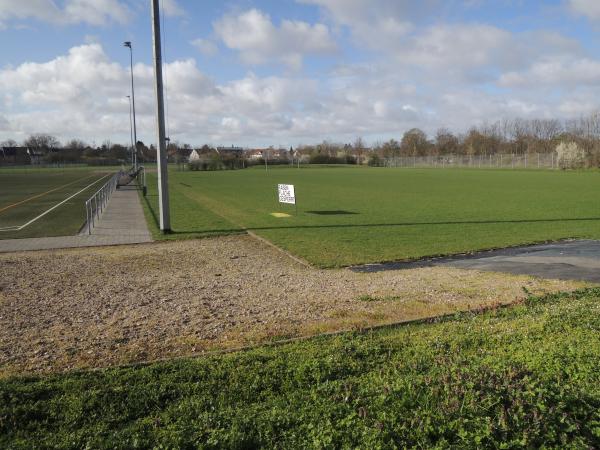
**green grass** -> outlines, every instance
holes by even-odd
[[[65,169],[39,169],[35,170],[15,169],[0,171],[0,228],[22,225],[110,172],[104,169],[82,167]],[[85,213],[84,202],[98,189],[103,185],[101,181],[78,195],[25,228],[19,231],[0,231],[0,239],[73,235],[77,233],[85,221]],[[23,203],[19,202],[29,199]]]
[[[36,378],[14,378],[0,381],[0,448],[352,448],[383,448],[406,447],[431,448],[599,448],[600,436],[600,288],[570,294],[556,295],[477,315],[466,313],[431,324],[416,324],[358,334],[347,334],[211,357],[173,361],[134,368],[120,368]]]
[[[160,237],[154,219],[150,221],[158,238],[175,239],[236,232],[249,229],[318,266],[329,267],[458,253],[566,238],[600,238],[600,173],[596,171],[575,172],[456,169],[395,169],[355,167],[272,168],[268,173],[259,168],[236,171],[212,172],[169,172],[173,235]],[[293,207],[277,204],[276,186],[279,182],[295,184],[299,203],[297,217]],[[149,177],[148,217],[157,216],[157,204],[155,174]],[[271,212],[288,212],[292,217],[282,219],[271,216]]]

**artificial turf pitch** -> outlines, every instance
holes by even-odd
[[[487,170],[469,169],[411,169],[352,167],[312,167],[297,168],[281,167],[212,172],[169,171],[172,235],[161,236],[156,226],[157,202],[155,175],[149,174],[149,195],[146,203],[147,215],[156,237],[173,239],[240,232],[248,229],[318,266],[329,267],[417,258],[427,256],[451,254],[568,238],[600,238],[600,172],[592,171]],[[277,204],[277,183],[295,184],[298,202],[298,215],[293,206]],[[273,217],[272,212],[288,213],[290,217]]]
[[[0,171],[0,228],[18,226],[26,223],[106,175],[109,171],[89,168],[68,169],[6,170]],[[101,180],[70,200],[20,231],[0,231],[0,239],[76,235],[85,221],[85,202],[102,184]]]

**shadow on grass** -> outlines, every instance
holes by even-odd
[[[366,228],[397,227],[451,225],[483,225],[506,224],[548,223],[567,222],[590,221],[600,221],[600,217],[591,217],[589,218],[571,218],[549,219],[529,219],[507,220],[456,221],[422,222],[386,223],[362,224],[337,224],[315,225],[291,225],[260,227],[243,227],[227,229],[226,228],[220,229],[184,230],[172,231],[171,234],[214,233],[219,233],[238,232],[247,230],[252,231],[264,231],[290,229],[324,229],[347,228]],[[152,213],[158,225],[158,220],[153,210]]]
[[[153,219],[154,223],[157,228],[160,228],[159,221],[159,219],[152,204],[150,203],[149,198],[157,198],[159,194],[146,194],[148,195],[144,196],[144,200],[151,215]]]
[[[309,214],[320,215],[355,215],[360,213],[350,211],[342,210],[318,210],[316,211],[307,211],[305,212]]]

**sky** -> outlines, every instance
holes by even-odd
[[[360,136],[368,143],[401,138],[404,132],[416,126],[432,136],[441,127],[460,134],[473,126],[514,118],[578,118],[600,110],[600,1],[594,0],[198,0],[161,0],[168,134],[171,140],[194,145],[294,146],[326,140],[351,143]],[[0,141],[12,139],[18,142],[35,133],[51,134],[64,142],[74,138],[98,145],[107,141],[129,143],[130,59],[123,41],[132,41],[138,138],[148,144],[156,142],[150,0],[0,0]]]

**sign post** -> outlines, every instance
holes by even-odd
[[[279,203],[291,204],[295,205],[296,215],[297,217],[297,205],[295,189],[294,185],[284,184],[278,184],[278,195]]]

